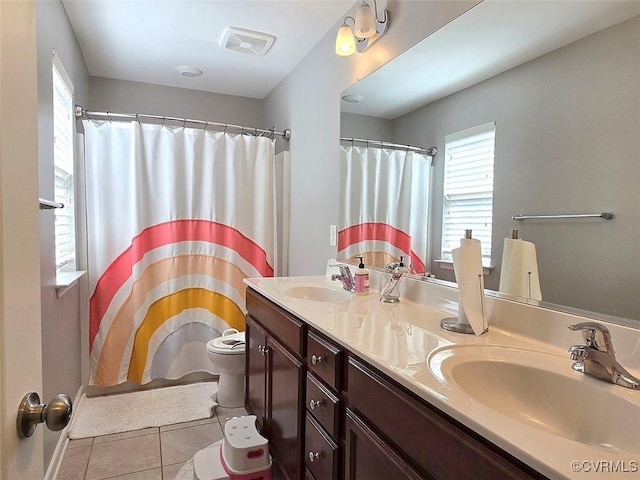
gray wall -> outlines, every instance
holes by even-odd
[[[292,128],[292,138],[290,143],[291,161],[291,205],[289,263],[289,274],[294,275],[316,274],[324,272],[326,260],[336,255],[336,247],[329,245],[329,226],[337,224],[339,191],[338,170],[338,159],[340,128],[340,92],[355,82],[438,29],[477,3],[477,0],[449,2],[411,2],[390,0],[388,4],[391,21],[388,33],[366,53],[343,57],[337,56],[334,51],[336,31],[342,22],[342,18],[297,66],[265,99],[265,117],[279,128]],[[349,13],[355,15],[355,7]]]
[[[81,324],[81,320],[80,294],[80,283],[75,286],[59,299],[56,295],[55,276],[54,211],[41,211],[40,216],[41,256],[41,306],[43,370],[43,391],[39,392],[43,401],[48,403],[57,393],[65,393],[74,398],[82,384],[81,371]],[[52,49],[55,49],[74,85],[74,101],[81,103],[88,99],[88,75],[85,63],[61,3],[57,1],[44,2],[38,1],[36,5],[36,15],[38,70],[38,144],[40,197],[53,200],[53,136]],[[48,466],[60,434],[44,429],[44,463]]]
[[[90,98],[88,104],[82,106],[88,110],[130,113],[139,113],[183,117],[199,120],[232,123],[245,126],[269,128],[263,117],[263,100],[171,87],[99,77],[90,77]]]
[[[345,112],[341,112],[340,119],[340,133],[341,137],[374,140],[393,142],[392,125],[392,120],[362,115],[359,115]]]
[[[637,155],[640,150],[640,63],[637,56],[640,39],[640,17],[588,37],[394,120],[394,141],[401,143],[436,144],[442,153],[446,134],[491,121],[496,121],[493,264],[500,267],[503,242],[513,228],[518,228],[522,237],[537,244],[543,300],[623,317],[640,319],[639,280],[640,251],[637,247],[640,219],[640,162]],[[612,210],[616,217],[608,222],[597,220],[557,222],[514,222],[510,217],[515,214],[595,213]],[[442,215],[443,157],[439,155],[435,160],[432,220],[435,258],[439,258]],[[487,287],[497,291],[500,273],[498,267],[487,279]],[[439,278],[451,279],[452,272],[440,271],[435,264],[433,270]]]

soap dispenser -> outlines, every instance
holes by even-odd
[[[355,291],[356,295],[369,295],[369,282],[370,284],[369,275],[369,271],[365,267],[363,260],[363,256],[355,257],[360,259],[360,262],[358,268],[355,272]]]

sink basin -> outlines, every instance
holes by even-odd
[[[571,360],[549,354],[515,348],[492,346],[457,346],[435,352],[429,359],[429,368],[440,382],[452,388],[461,390],[472,399],[490,409],[534,428],[578,442],[606,449],[636,454],[640,453],[640,405],[624,398],[616,389],[626,389],[582,375],[571,369]]]
[[[344,290],[326,286],[314,285],[300,285],[298,286],[291,286],[284,289],[283,293],[288,296],[293,298],[307,300],[322,302],[329,302],[336,303],[351,300],[352,294]]]

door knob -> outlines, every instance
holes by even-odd
[[[19,407],[17,418],[17,429],[19,438],[26,438],[32,435],[39,423],[45,422],[47,427],[53,431],[58,431],[63,429],[68,423],[71,417],[72,411],[72,402],[69,396],[62,394],[58,394],[52,401],[47,404],[41,404],[40,399],[37,393],[31,392],[24,397]]]

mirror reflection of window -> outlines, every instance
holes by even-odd
[[[470,229],[474,238],[481,241],[482,257],[483,266],[490,266],[491,262],[492,216],[494,176],[495,122],[491,122],[445,136],[445,152],[442,243],[441,260],[452,261],[452,250],[459,246],[466,230]]]

